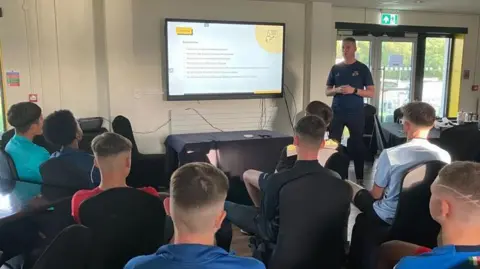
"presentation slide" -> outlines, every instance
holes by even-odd
[[[272,25],[248,24],[243,23],[167,21],[168,79],[168,87],[169,97],[187,97],[191,95],[199,96],[204,95],[215,100],[215,95],[245,95],[248,99],[249,95],[282,95],[283,77],[284,24]]]

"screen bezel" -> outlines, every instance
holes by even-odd
[[[217,20],[206,20],[188,19],[170,18],[166,18],[164,27],[165,45],[165,56],[166,66],[165,70],[166,80],[166,85],[167,101],[177,101],[212,100],[244,99],[253,99],[276,98],[283,98],[284,92],[285,60],[285,42],[286,24],[278,22],[263,22],[241,21]],[[180,96],[176,95],[170,95],[169,78],[168,36],[168,35],[168,22],[185,22],[206,23],[229,24],[256,25],[264,25],[283,26],[283,37],[282,60],[281,91],[280,93],[264,94],[243,93],[213,94],[205,94],[183,95]]]

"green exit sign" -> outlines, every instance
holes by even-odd
[[[384,13],[382,13],[381,16],[381,20],[380,24],[385,25],[398,25],[398,14]]]

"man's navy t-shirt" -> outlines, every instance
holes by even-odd
[[[340,63],[333,66],[328,77],[327,84],[328,87],[338,87],[348,85],[359,90],[364,90],[368,86],[374,85],[371,73],[368,67],[364,64],[358,61],[351,64]],[[363,111],[364,102],[362,97],[356,94],[343,95],[341,94],[336,94],[333,99],[332,108],[335,113],[358,113],[359,111]]]
[[[215,246],[211,246],[192,244],[170,244],[160,247],[156,253],[151,255],[141,256],[134,258],[128,262],[124,269],[158,269],[162,268],[175,269],[190,269],[192,268],[199,269],[265,269],[264,264],[253,258],[233,256],[221,248]]]

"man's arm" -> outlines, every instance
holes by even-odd
[[[326,86],[327,84],[327,87],[325,91],[326,96],[334,96],[337,94],[341,93],[341,88],[336,88],[335,85],[336,85],[334,73],[333,71],[334,67],[333,66],[328,76]]]
[[[388,152],[384,151],[379,155],[378,161],[374,178],[374,185],[371,191],[370,192],[372,196],[375,200],[379,200],[382,196],[385,188],[389,183],[390,179],[390,164],[387,153]]]
[[[336,88],[332,86],[327,86],[327,89],[325,91],[326,96],[334,96],[337,94],[343,93],[342,92],[341,88]]]
[[[362,97],[369,98],[373,98],[375,93],[375,89],[374,85],[370,85],[365,88],[365,90],[357,90],[357,95],[361,96]]]
[[[357,91],[357,95],[367,98],[374,98],[375,90],[373,79],[372,75],[369,69],[365,65],[364,79],[363,83],[364,81],[365,90],[359,90]]]

